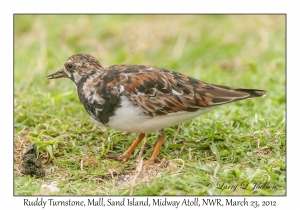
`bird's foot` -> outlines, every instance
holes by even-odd
[[[152,159],[148,160],[144,160],[143,162],[143,165],[153,165],[155,162],[155,160],[150,160]]]
[[[118,160],[124,162],[125,162],[132,157],[129,155],[123,154],[121,155],[103,155],[104,158],[112,159],[114,160]]]
[[[156,160],[150,160],[152,159],[148,160],[143,160],[142,162],[142,166],[147,166],[154,165],[155,161]],[[135,164],[134,167],[135,168],[137,168],[139,166],[139,162]]]

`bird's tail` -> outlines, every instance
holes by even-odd
[[[213,85],[211,86],[215,87],[207,91],[214,96],[212,100],[213,106],[227,103],[250,98],[262,97],[266,95],[266,91],[265,90],[251,89],[237,88],[233,88],[225,86],[217,85]]]

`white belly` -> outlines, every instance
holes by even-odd
[[[148,116],[143,115],[143,113],[140,109],[135,107],[125,96],[121,96],[122,103],[121,108],[117,108],[115,115],[109,119],[108,126],[113,129],[120,130],[137,133],[147,133],[162,129],[168,127],[180,124],[184,122],[192,119],[211,110],[211,108],[207,109],[200,109],[195,112],[187,112],[183,111],[154,117]]]

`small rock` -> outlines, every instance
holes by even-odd
[[[54,181],[49,184],[46,183],[42,184],[41,188],[41,192],[42,190],[44,191],[48,191],[52,193],[57,192],[61,191],[59,190],[61,189],[56,187],[58,183],[55,181]]]
[[[33,176],[41,177],[45,176],[45,171],[43,170],[41,161],[38,158],[36,152],[36,145],[33,143],[31,143],[26,149],[26,150],[22,158],[22,165],[23,169],[21,171],[23,174]]]

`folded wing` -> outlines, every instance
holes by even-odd
[[[115,73],[118,72],[118,79],[114,81],[118,83],[119,94],[124,95],[135,105],[140,108],[148,115],[154,116],[183,111],[193,112],[202,109],[249,98],[261,97],[265,95],[266,91],[262,90],[253,89],[233,88],[219,85],[209,84],[176,72],[155,67],[147,66],[130,66],[120,65],[118,66],[113,66]]]

